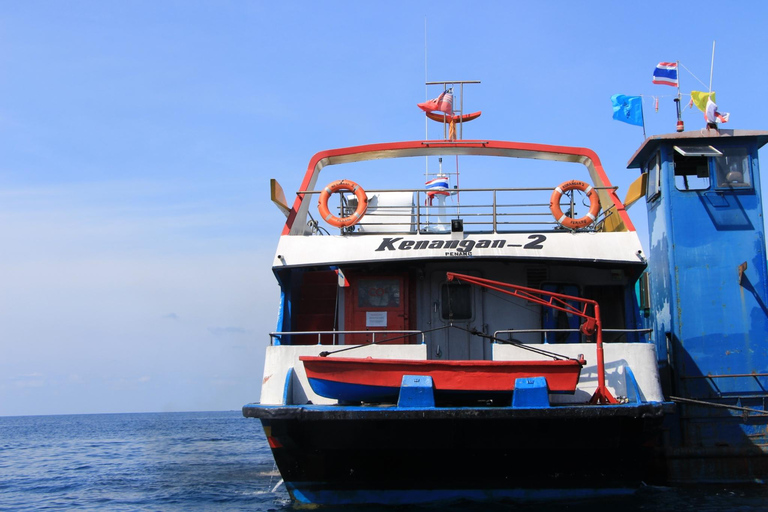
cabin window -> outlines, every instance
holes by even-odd
[[[639,307],[643,315],[647,317],[650,314],[651,304],[649,276],[648,272],[643,272],[641,275],[636,287],[636,291],[638,298]]]
[[[711,184],[709,164],[709,158],[722,156],[721,152],[711,146],[674,146],[674,169],[675,185],[678,190],[689,191],[705,190],[710,188]]]
[[[658,196],[660,192],[660,156],[657,152],[648,163],[646,171],[648,173],[647,182],[646,201],[650,202]]]
[[[721,189],[752,188],[749,155],[746,148],[725,148],[717,149],[711,146],[700,146],[684,147],[674,146],[675,185],[680,190],[702,190],[709,189],[714,181],[715,188]]]
[[[441,315],[444,320],[469,320],[473,317],[472,306],[472,290],[471,285],[455,283],[446,283],[442,285],[441,294]]]
[[[723,156],[713,158],[716,178],[717,188],[747,188],[751,187],[751,179],[749,169],[749,157],[746,148],[728,148],[723,151]]]
[[[399,307],[401,299],[400,284],[400,280],[391,278],[387,279],[360,279],[358,282],[357,297],[358,295],[358,307],[363,308],[376,308]]]

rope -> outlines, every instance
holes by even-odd
[[[485,338],[504,344],[509,344],[517,347],[526,350],[558,360],[578,360],[573,358],[552,352],[514,340],[506,340],[490,335],[484,333],[475,329],[470,330],[459,326],[451,325],[449,326],[480,337]]]
[[[457,329],[479,337],[488,339],[499,343],[512,345],[531,352],[558,360],[578,360],[573,358],[545,350],[532,345],[528,345],[515,340],[505,340],[482,332],[476,329],[471,330],[457,325],[450,324],[448,325],[427,330],[420,332],[423,334],[451,328]],[[403,339],[414,335],[417,333],[409,333],[404,335],[393,337],[378,341],[347,347],[332,351],[324,351],[319,354],[320,357],[327,357],[331,355],[372,345],[377,345],[396,340]]]
[[[329,235],[330,233],[323,227],[319,225],[318,221],[314,219],[310,212],[306,212],[310,219],[307,224],[310,228],[313,234],[318,233],[321,235]]]
[[[338,353],[363,347],[372,345],[376,345],[396,340],[407,338],[415,335],[419,333],[408,333],[403,335],[385,339],[380,341],[370,342],[364,344],[347,347],[330,352],[328,351],[324,351],[319,354],[320,357],[326,357]],[[448,325],[446,326],[440,327],[420,332],[423,334],[449,328],[452,326]]]
[[[680,67],[681,66],[693,76],[698,82],[702,84],[702,86],[707,87],[707,84],[706,84],[702,81],[695,75],[682,63],[680,63]]]
[[[768,411],[757,409],[743,407],[698,400],[672,396],[670,396],[670,399],[675,402],[697,405],[708,406],[718,408],[722,408],[750,412],[761,415],[768,415]]]

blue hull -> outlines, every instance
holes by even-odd
[[[400,505],[428,504],[463,501],[482,502],[510,501],[517,502],[532,502],[589,499],[607,498],[631,495],[637,491],[637,487],[619,488],[609,488],[595,487],[591,488],[513,489],[491,489],[475,490],[471,489],[407,490],[388,490],[372,489],[350,491],[324,490],[325,482],[307,483],[298,488],[286,483],[287,489],[296,502],[308,504],[343,505],[365,504]]]
[[[396,387],[361,385],[339,382],[322,379],[309,378],[308,380],[314,392],[321,396],[328,397],[348,402],[367,402],[371,403],[390,402],[396,402],[399,396],[400,388]]]

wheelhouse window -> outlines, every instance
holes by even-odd
[[[446,283],[442,285],[441,294],[441,315],[444,320],[469,320],[473,317],[472,304],[472,290],[471,285],[455,283]]]
[[[720,151],[711,146],[674,146],[674,169],[675,185],[678,190],[688,191],[705,190],[710,188],[711,184],[711,180],[709,166],[709,158],[723,156]]]
[[[741,147],[733,148],[715,148],[711,146],[675,146],[674,161],[676,187],[680,190],[691,191],[710,189],[714,183],[716,189],[743,189],[752,187],[749,154],[746,148]]]
[[[646,199],[648,203],[652,201],[660,194],[660,156],[657,152],[648,163],[646,168],[647,176],[647,184]]]
[[[723,150],[723,156],[714,158],[714,163],[717,188],[747,188],[751,187],[751,178],[749,164],[749,156],[746,148],[730,148]]]

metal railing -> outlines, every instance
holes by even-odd
[[[322,345],[322,336],[331,335],[333,340],[332,345],[338,345],[339,337],[343,335],[356,335],[367,334],[371,335],[371,344],[383,343],[389,341],[394,341],[397,339],[404,339],[417,334],[421,339],[420,344],[426,344],[426,332],[419,330],[343,330],[345,331],[336,330],[324,331],[285,331],[269,332],[270,344],[273,345],[275,338],[279,338],[282,336],[317,336],[317,344]],[[503,334],[542,333],[575,332],[580,332],[580,329],[510,329],[498,330],[493,333],[493,337],[496,338]],[[653,330],[647,328],[643,329],[603,329],[603,333],[630,333],[649,334]],[[396,338],[386,339],[377,341],[376,337],[398,335],[403,335]]]
[[[452,219],[462,218],[465,231],[496,233],[529,227],[558,226],[551,214],[549,199],[554,187],[537,187],[533,188],[473,188],[448,190],[452,198],[449,204],[439,205],[439,196],[433,199],[431,206],[425,189],[383,189],[366,191],[369,198],[376,194],[399,193],[415,193],[414,204],[402,205],[369,205],[368,211],[354,227],[346,228],[342,232],[351,233],[381,232],[404,233],[443,232],[450,231]],[[560,204],[564,212],[573,212],[574,217],[581,217],[589,211],[589,206],[571,197],[569,202]],[[355,211],[357,204],[353,201],[337,205],[335,214],[346,216]],[[606,214],[603,210],[593,227],[597,226]],[[594,187],[599,190],[615,190],[617,187]],[[322,191],[305,191],[296,194],[318,194]]]
[[[425,344],[425,332],[418,330],[378,330],[374,331],[368,330],[346,330],[344,331],[336,330],[330,331],[289,331],[269,332],[270,344],[274,346],[274,339],[283,336],[307,336],[317,336],[317,344],[322,345],[322,335],[333,335],[333,345],[338,345],[338,336],[350,334],[351,335],[368,334],[372,335],[370,344],[375,344],[402,338],[407,338],[413,335],[419,335],[421,339],[421,344]],[[376,334],[380,335],[385,335],[403,334],[407,336],[402,336],[389,340],[384,340],[376,341]]]
[[[562,333],[581,332],[581,330],[577,328],[569,328],[565,329],[553,328],[549,329],[539,328],[537,329],[512,329],[498,330],[494,332],[493,337],[498,338],[500,334],[512,334],[535,333],[545,333],[545,339],[544,343],[548,343],[546,340],[546,333]],[[654,330],[649,328],[637,329],[613,329],[606,328],[602,329],[602,333],[628,333],[649,334]],[[495,340],[494,343],[498,343]]]

